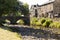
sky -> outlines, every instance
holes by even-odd
[[[51,1],[55,1],[53,0],[18,0],[24,3],[27,3],[29,6],[30,9],[31,5],[36,5],[37,4],[41,5],[45,3],[47,3]]]

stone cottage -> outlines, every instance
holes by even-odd
[[[32,5],[30,9],[30,17],[37,17],[38,18],[43,17],[47,17],[51,18],[55,17],[59,17],[60,13],[60,0],[54,0],[56,1],[52,1],[48,3],[41,5],[36,4],[38,5]]]

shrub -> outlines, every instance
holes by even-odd
[[[49,27],[50,23],[51,22],[47,21],[41,25],[45,26],[43,27]]]
[[[24,23],[25,22],[21,19],[17,21],[18,24],[23,25]]]
[[[36,25],[37,20],[38,21],[36,17],[32,17],[34,18],[31,18],[30,23],[32,25]]]
[[[41,18],[41,24],[42,24],[47,20],[45,18]]]
[[[33,19],[32,17],[30,22],[32,26],[33,25],[38,26],[49,27],[52,22],[53,24],[53,21],[49,18],[40,18],[38,21],[38,19],[34,17]]]
[[[51,23],[49,27],[54,28],[60,28],[60,23],[58,22],[54,22],[52,23]]]
[[[37,26],[41,26],[41,22],[37,21],[36,24]]]
[[[42,26],[46,27],[50,27],[49,26],[52,22],[52,20],[50,19],[46,19],[46,20],[42,25]]]
[[[49,26],[50,28],[51,26],[51,28],[55,26],[54,22],[53,24],[52,22]]]

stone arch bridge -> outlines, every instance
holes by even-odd
[[[25,17],[17,16],[13,17],[15,16],[4,16],[0,17],[0,19],[2,19],[6,20],[6,19],[10,21],[12,25],[13,24],[16,24],[17,20],[21,19],[24,20],[25,24],[30,24],[30,18],[29,17]]]

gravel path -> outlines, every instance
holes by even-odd
[[[38,29],[35,29],[26,27],[15,25],[11,26],[13,27],[14,26],[17,30],[18,28],[18,32],[22,35],[22,39],[25,40],[60,40],[60,35],[59,34],[55,34],[50,31]]]

